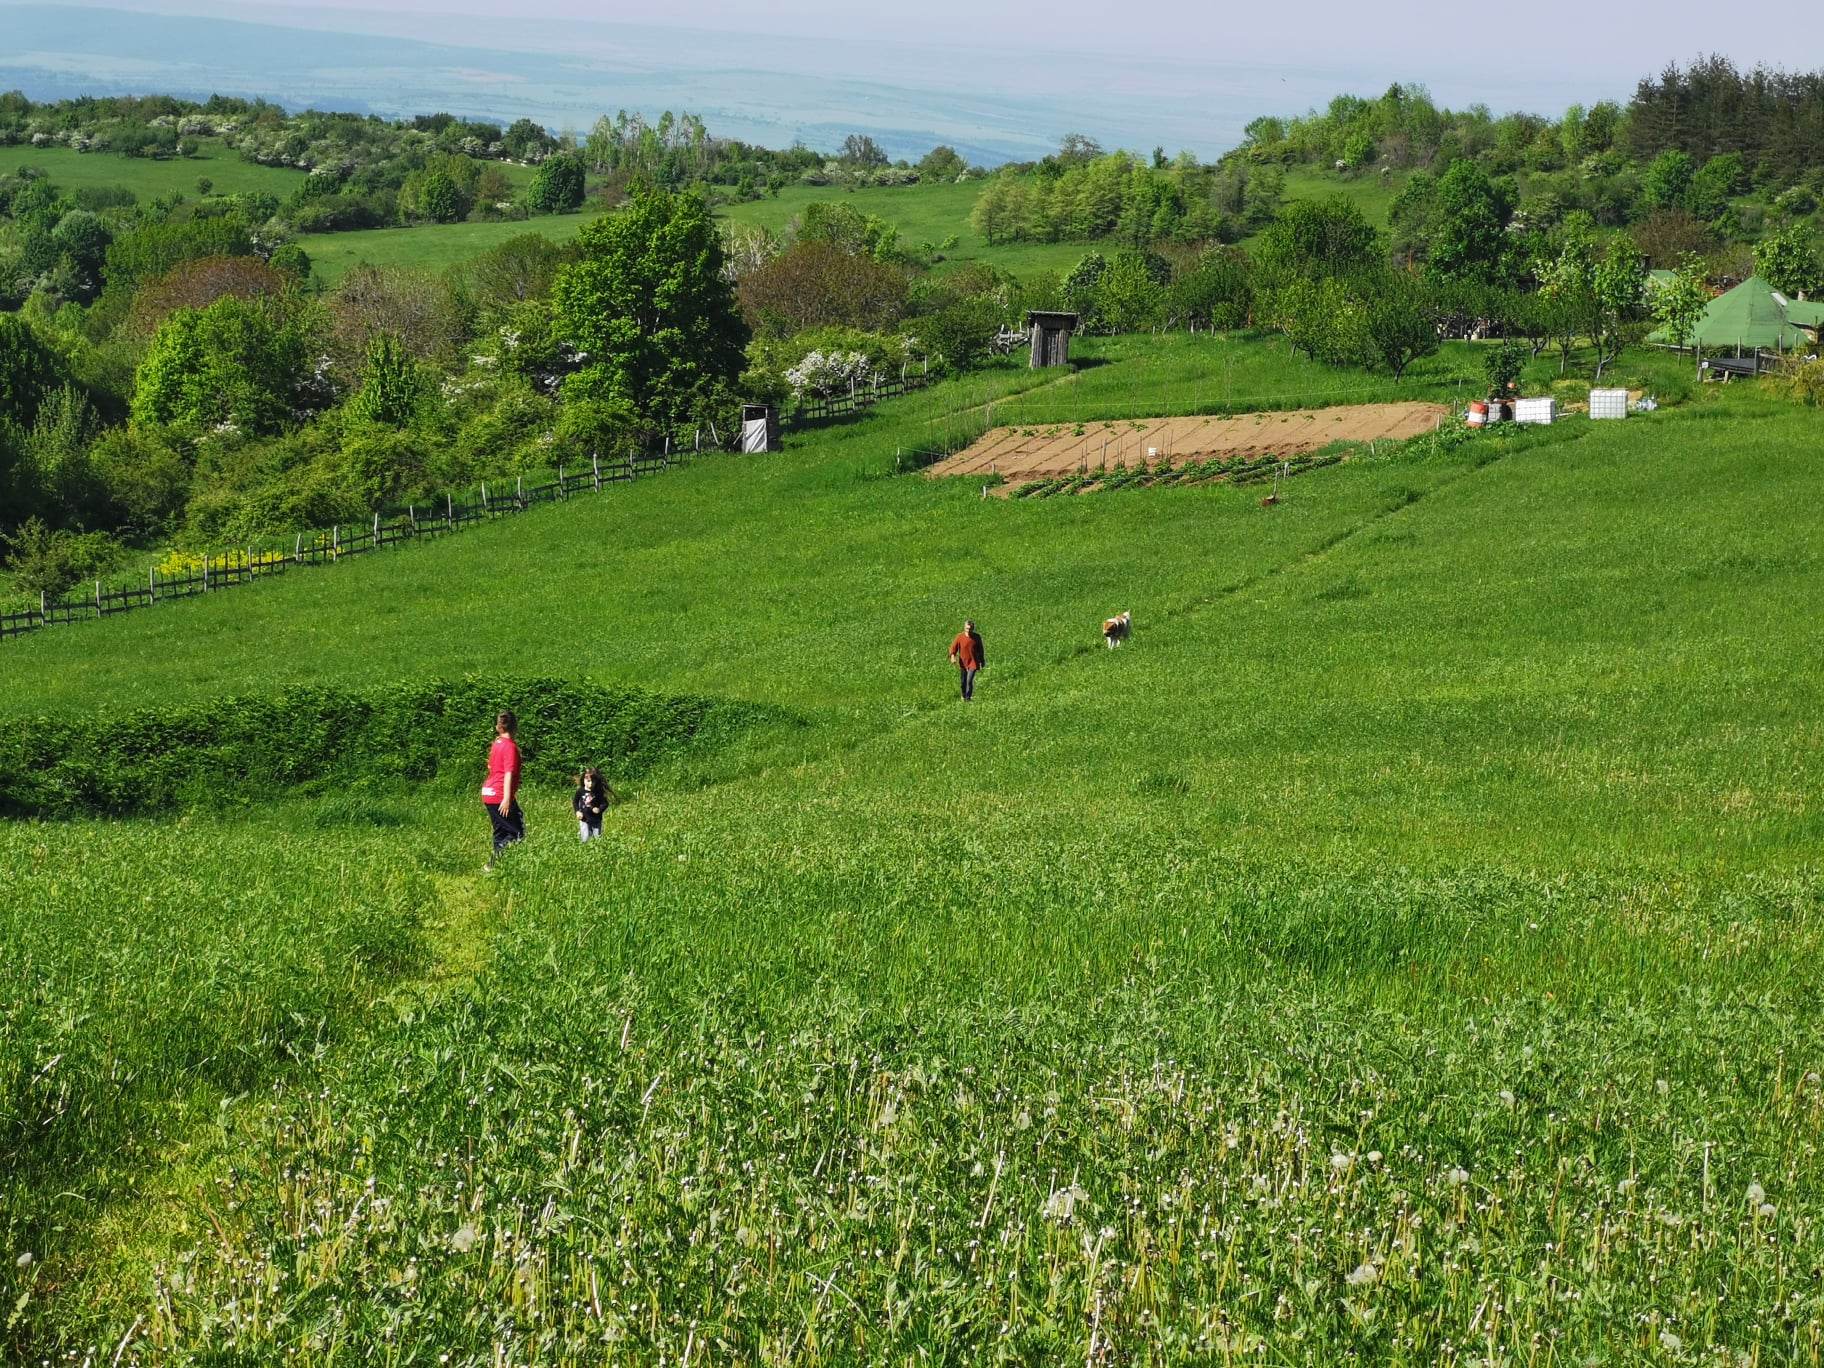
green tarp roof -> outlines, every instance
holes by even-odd
[[[1812,337],[1796,324],[1811,322],[1810,314],[1820,306],[1792,300],[1783,305],[1767,282],[1759,276],[1752,276],[1730,291],[1710,301],[1696,329],[1696,342],[1706,350],[1765,348],[1770,351],[1809,347]],[[1663,328],[1648,336],[1648,342],[1669,343],[1670,339]]]

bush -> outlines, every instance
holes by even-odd
[[[1813,407],[1824,407],[1824,360],[1814,359],[1789,365],[1778,379],[1778,388],[1788,398],[1798,403]]]
[[[366,692],[332,688],[295,688],[270,696],[219,699],[200,704],[70,719],[38,719],[0,734],[0,816],[49,817],[131,813],[185,805],[265,802],[275,788],[309,791],[364,782],[420,783],[444,776],[453,784],[472,779],[493,735],[492,719],[502,707],[518,713],[526,777],[532,783],[561,784],[584,765],[600,765],[615,781],[640,777],[662,763],[722,747],[753,726],[786,720],[786,713],[759,705],[536,678],[469,678],[459,682],[408,682]]]
[[[574,155],[560,154],[549,158],[539,165],[527,193],[527,205],[535,213],[548,214],[572,211],[580,207],[584,199],[585,179],[584,166],[580,158]]]
[[[9,536],[2,539],[17,588],[30,593],[55,596],[81,582],[105,573],[119,558],[119,547],[103,532],[80,533],[50,527],[34,517]]]
[[[147,535],[171,526],[181,515],[190,493],[191,467],[183,453],[164,441],[160,433],[118,427],[107,430],[90,449],[89,460],[116,524]]]

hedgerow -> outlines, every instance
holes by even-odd
[[[786,716],[777,709],[701,696],[664,694],[542,678],[470,678],[403,682],[388,688],[358,691],[329,687],[295,687],[266,696],[222,697],[191,706],[100,712],[88,717],[31,719],[0,742],[0,815],[53,817],[126,814],[170,807],[237,805],[353,784],[455,782],[478,774],[500,709],[516,712],[527,781],[559,783],[585,765],[600,765],[612,779],[627,780],[648,774],[661,762],[719,749],[744,730]]]

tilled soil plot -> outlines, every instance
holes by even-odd
[[[1317,450],[1334,442],[1409,438],[1433,429],[1450,410],[1439,403],[1406,402],[1220,416],[1105,421],[993,429],[967,448],[928,468],[931,477],[997,474],[1011,480],[1051,477],[1167,461],[1174,465],[1231,456],[1287,456]]]

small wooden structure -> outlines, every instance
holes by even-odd
[[[1069,339],[1080,324],[1080,316],[1075,313],[1040,311],[1028,311],[1026,320],[1030,335],[1030,367],[1036,369],[1069,364]]]
[[[780,423],[777,409],[769,405],[749,404],[743,406],[742,415],[741,450],[745,453],[774,452],[780,450]]]

